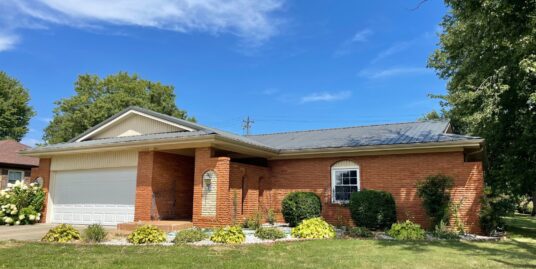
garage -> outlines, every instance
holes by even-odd
[[[113,168],[82,170],[62,171],[55,171],[52,178],[50,215],[51,217],[50,221],[54,223],[83,224],[88,224],[99,223],[103,225],[115,225],[119,223],[130,222],[134,220],[134,212],[136,181],[136,167],[123,167],[121,168]]]

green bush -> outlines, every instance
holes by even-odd
[[[521,198],[517,205],[517,212],[521,214],[531,214],[533,210],[534,206],[533,202],[531,198],[531,197],[526,196]]]
[[[231,227],[220,228],[214,231],[214,232],[210,238],[210,240],[217,243],[232,244],[239,244],[244,242],[245,240],[245,235],[243,232],[242,228],[239,226],[229,226]]]
[[[276,221],[276,217],[275,213],[273,209],[269,209],[267,213],[267,217],[266,220],[269,224],[274,225]]]
[[[195,229],[190,229],[181,231],[176,234],[176,236],[173,241],[175,244],[179,244],[190,243],[201,241],[209,237],[200,229]]]
[[[336,233],[333,227],[322,219],[323,218],[313,218],[304,220],[296,227],[291,230],[291,235],[297,238],[317,239],[332,238],[336,237]]]
[[[404,221],[406,222],[400,223],[396,223],[392,224],[391,229],[387,231],[387,235],[399,240],[421,240],[425,238],[425,232],[420,225],[414,223],[408,220]]]
[[[40,187],[34,183],[28,185],[18,180],[15,184],[8,184],[8,188],[4,190],[0,190],[0,225],[20,225],[33,224],[39,222],[44,203],[45,194],[41,187]]]
[[[349,209],[350,207],[351,216],[356,226],[365,227],[371,230],[385,229],[390,227],[397,220],[396,213],[396,205],[393,196],[387,192],[375,190],[360,190],[362,191],[352,193],[350,198]]]
[[[80,232],[70,225],[66,224],[61,224],[49,230],[46,234],[42,239],[43,242],[54,242],[65,243],[80,239]]]
[[[284,232],[279,229],[270,227],[261,227],[255,231],[255,236],[261,239],[270,240],[274,240],[284,238],[285,236]]]
[[[262,216],[259,212],[258,212],[254,214],[254,216],[246,218],[244,221],[243,226],[244,228],[255,229],[255,230],[259,228],[261,226]]]
[[[433,232],[433,236],[440,239],[459,239],[460,237],[458,233],[453,231],[448,228],[444,221],[442,221],[436,226],[435,227]]]
[[[319,217],[321,213],[321,201],[319,197],[315,194],[311,192],[294,192],[285,196],[282,202],[282,213],[285,220],[291,227],[295,227],[297,225],[303,220],[311,218]]]
[[[102,225],[98,224],[90,224],[84,231],[84,238],[86,242],[100,242],[104,240],[107,234],[107,233]]]
[[[128,235],[127,239],[129,243],[136,244],[145,244],[158,243],[162,243],[166,241],[166,237],[165,232],[154,226],[150,225],[145,225],[138,228]]]
[[[505,195],[492,195],[489,189],[486,189],[485,194],[481,201],[481,210],[479,214],[480,224],[481,229],[485,234],[492,235],[503,232],[505,229],[506,224],[502,217],[510,214],[514,212],[516,204],[511,198]]]
[[[450,190],[453,186],[453,178],[439,174],[438,175],[428,176],[424,181],[417,183],[417,194],[422,199],[422,203],[425,210],[431,221],[432,228],[440,223],[440,221],[448,222],[449,218]]]
[[[373,233],[371,231],[364,227],[352,227],[347,233],[348,236],[355,238],[368,238],[373,237]]]

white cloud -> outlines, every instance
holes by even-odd
[[[0,33],[0,52],[9,50],[13,48],[18,42],[19,40],[18,36],[11,34],[6,34]]]
[[[406,41],[402,42],[398,42],[394,44],[388,48],[380,52],[372,61],[372,63],[375,63],[381,60],[390,56],[406,50],[411,47],[414,43],[414,41]]]
[[[364,77],[371,79],[378,79],[396,76],[406,75],[421,74],[431,73],[433,71],[427,68],[419,67],[396,67],[392,68],[377,70],[371,70],[367,69],[363,70],[358,73],[359,76]]]
[[[344,55],[349,54],[353,51],[354,48],[356,43],[361,43],[366,42],[368,41],[368,37],[374,33],[371,29],[365,28],[355,33],[350,39],[346,40],[335,50],[334,55],[335,57],[339,57]]]
[[[342,91],[340,92],[331,93],[329,92],[313,93],[302,97],[300,101],[301,103],[318,102],[327,102],[341,100],[347,99],[352,96],[350,91]]]
[[[270,38],[277,34],[280,20],[273,14],[283,8],[283,0],[231,0],[225,1],[215,0],[92,0],[3,0],[7,2],[0,3],[0,13],[17,14],[0,20],[11,28],[23,28],[27,25],[58,24],[81,28],[90,27],[101,27],[105,24],[148,27],[179,32],[204,32],[216,35],[224,33],[229,33],[237,36],[250,45],[259,45]]]

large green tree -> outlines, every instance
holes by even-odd
[[[493,194],[531,195],[536,203],[536,1],[532,0],[507,1],[503,0],[445,0],[450,10],[441,23],[443,28],[438,49],[431,55],[428,65],[436,69],[441,78],[448,80],[446,95],[442,96],[442,104],[447,111],[447,117],[451,119],[456,131],[481,136],[486,139],[487,162],[486,169],[486,183],[492,187]]]
[[[193,118],[189,118],[186,112],[177,108],[175,101],[174,87],[142,79],[136,75],[130,75],[124,72],[102,78],[95,75],[80,75],[75,83],[75,95],[55,102],[54,117],[44,131],[43,141],[50,144],[66,142],[109,117],[130,106],[138,106],[183,119],[196,120]]]
[[[0,70],[0,139],[13,139],[20,141],[28,131],[28,125],[31,117],[35,114],[32,107],[29,104],[30,97],[28,92],[19,81],[11,77],[4,72]]]

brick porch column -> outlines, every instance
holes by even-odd
[[[150,221],[151,219],[152,198],[153,194],[152,183],[153,172],[154,162],[154,152],[150,151],[146,152],[139,152],[138,159],[135,200],[135,212],[134,221]]]
[[[203,227],[213,227],[230,225],[232,221],[229,198],[230,157],[213,157],[213,148],[197,148],[195,154],[194,192],[193,209],[193,214],[192,218],[194,226]],[[202,212],[203,190],[203,174],[212,169],[216,174],[217,178],[216,195],[216,216],[203,216]]]

